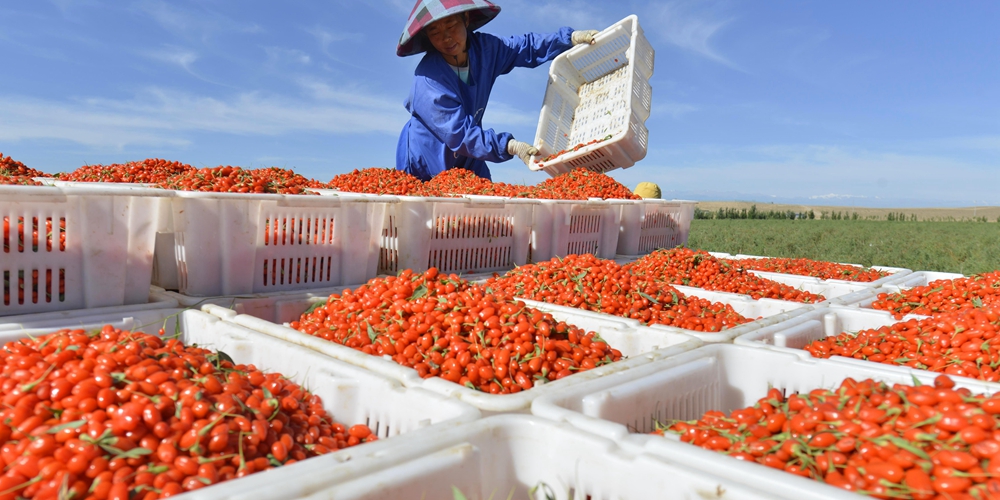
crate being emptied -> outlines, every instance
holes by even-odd
[[[651,88],[649,82],[654,67],[654,51],[646,39],[635,15],[631,15],[598,34],[593,45],[578,45],[555,58],[550,67],[549,78],[534,142],[540,153],[531,158],[529,166],[532,170],[543,170],[554,177],[579,167],[602,173],[618,168],[628,168],[646,156],[648,132],[644,124],[651,111]]]

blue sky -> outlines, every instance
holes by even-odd
[[[989,1],[671,1],[499,0],[501,15],[482,30],[499,35],[553,31],[565,24],[576,29],[601,29],[634,12],[656,52],[649,152],[644,161],[612,175],[630,187],[643,180],[658,182],[667,196],[706,200],[795,201],[815,204],[898,207],[1000,205],[1000,4]],[[322,180],[358,167],[392,166],[398,132],[408,117],[402,106],[418,57],[398,58],[393,51],[413,0],[328,1],[196,0],[41,0],[0,5],[0,56],[6,75],[0,79],[0,152],[49,172],[72,170],[81,165],[161,157],[197,165],[283,166]],[[534,69],[518,69],[498,81],[483,124],[526,141],[533,140],[549,65]],[[515,160],[491,167],[496,181],[536,183],[546,179]]]

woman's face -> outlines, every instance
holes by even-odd
[[[430,24],[425,28],[425,32],[429,40],[434,48],[449,59],[453,59],[457,58],[464,53],[466,45],[467,33],[465,19],[462,14],[456,14],[451,16],[441,19]]]

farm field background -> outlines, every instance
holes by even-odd
[[[1000,269],[1000,224],[979,222],[904,221],[864,220],[694,219],[691,225],[688,247],[734,254],[738,253],[776,257],[805,258],[828,261],[909,268],[915,271],[955,272],[968,275]]]
[[[735,201],[698,201],[696,209],[714,213],[720,209],[749,210],[754,206],[758,212],[766,212],[770,211],[806,213],[812,210],[818,219],[824,211],[828,214],[839,213],[849,218],[853,213],[857,213],[860,219],[872,219],[885,220],[889,214],[903,214],[907,220],[915,216],[918,221],[967,221],[985,218],[987,222],[997,222],[1000,217],[1000,206],[987,206],[952,208],[876,208],[849,206],[833,206],[782,204]]]

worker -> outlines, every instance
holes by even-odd
[[[644,199],[657,199],[661,198],[661,190],[657,184],[650,182],[639,182],[633,193]]]
[[[576,44],[593,44],[597,31],[576,31],[566,26],[551,34],[528,34],[503,38],[475,31],[498,15],[500,7],[487,0],[418,0],[408,20],[397,47],[397,55],[403,57],[426,52],[414,72],[415,78],[405,105],[411,116],[400,134],[396,155],[396,168],[425,181],[448,169],[465,168],[483,178],[492,179],[486,161],[503,162],[517,156],[526,164],[539,151],[529,143],[517,140],[510,134],[483,127],[482,120],[495,80],[516,67],[536,67],[554,58]]]

